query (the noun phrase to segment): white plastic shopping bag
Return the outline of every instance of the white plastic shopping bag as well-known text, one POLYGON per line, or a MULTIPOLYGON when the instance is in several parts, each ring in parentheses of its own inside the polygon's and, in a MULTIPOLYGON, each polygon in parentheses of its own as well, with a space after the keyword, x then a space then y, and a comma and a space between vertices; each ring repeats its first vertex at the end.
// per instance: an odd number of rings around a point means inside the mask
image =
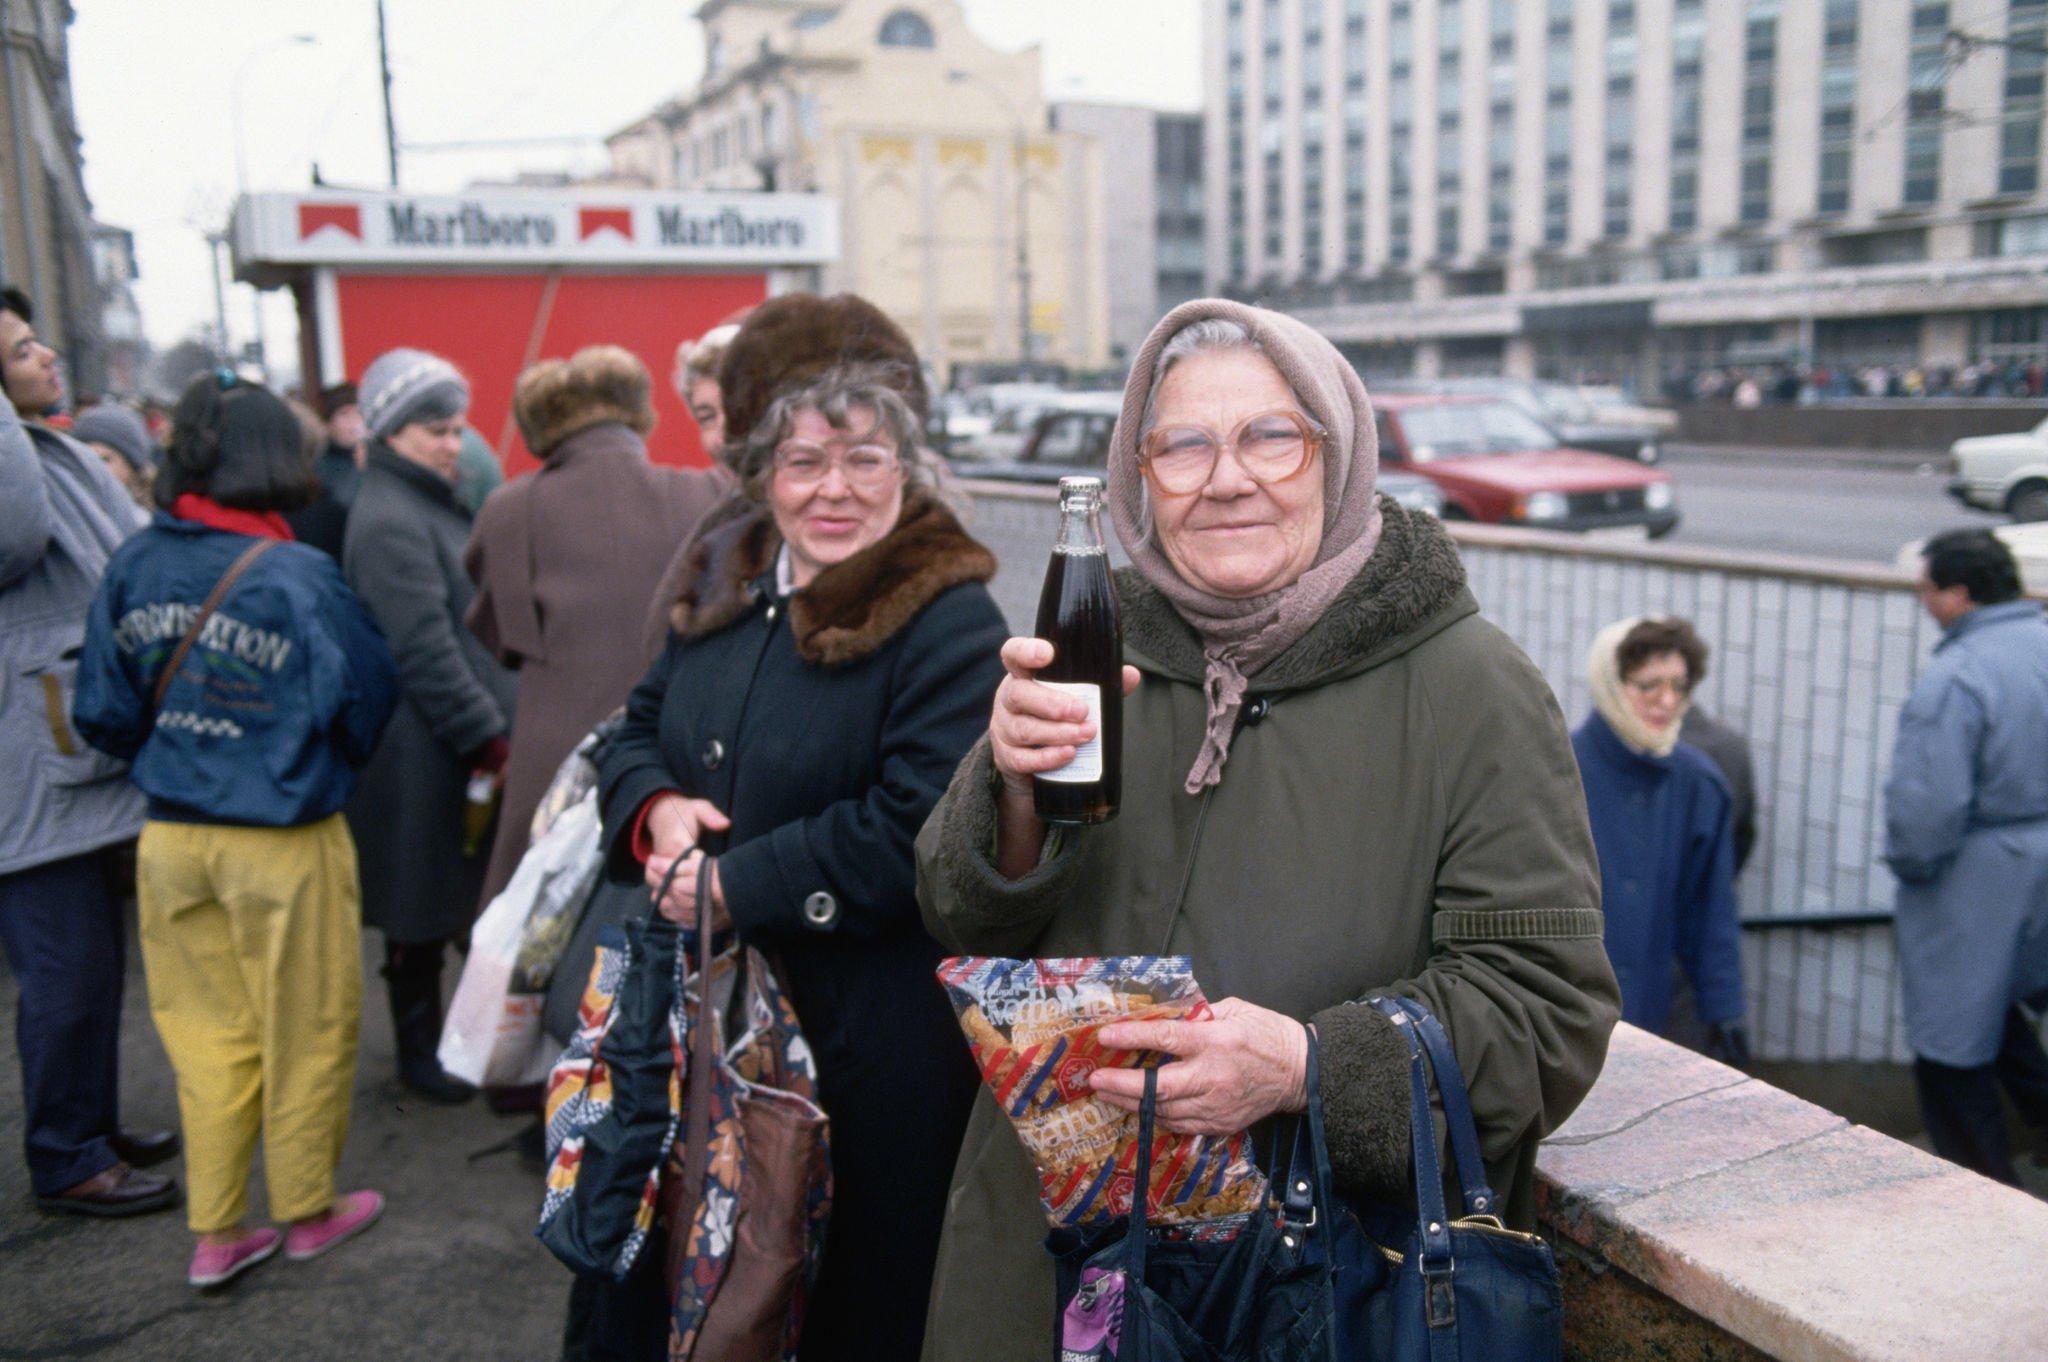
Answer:
POLYGON ((521 860, 511 881, 487 908, 472 931, 471 949, 449 1009, 436 1057, 449 1075, 478 1086, 517 1087, 544 1082, 555 1057, 541 1026, 547 976, 541 971, 538 992, 531 981, 536 973, 528 941, 529 919, 558 920, 585 903, 602 865, 596 795, 592 793, 561 814, 521 860))

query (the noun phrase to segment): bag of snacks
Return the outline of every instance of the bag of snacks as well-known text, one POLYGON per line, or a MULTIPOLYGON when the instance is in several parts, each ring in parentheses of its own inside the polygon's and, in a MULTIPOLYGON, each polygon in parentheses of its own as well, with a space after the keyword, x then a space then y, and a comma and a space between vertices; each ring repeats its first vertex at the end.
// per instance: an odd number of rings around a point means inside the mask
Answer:
MULTIPOLYGON (((1087 1078, 1099 1066, 1135 1067, 1160 1061, 1158 1052, 1106 1049, 1095 1040, 1100 1027, 1121 1020, 1202 1020, 1211 1014, 1185 956, 1135 956, 1029 960, 969 956, 946 959, 937 972, 959 1019, 984 1082, 1017 1129, 1040 1174, 1042 1201, 1053 1226, 1081 1227, 1107 1224, 1130 1214, 1139 1118, 1095 1097, 1087 1078)), ((1153 1143, 1147 1215, 1156 1224, 1208 1220, 1257 1210, 1267 1201, 1267 1180, 1253 1160, 1244 1131, 1225 1138, 1160 1133, 1153 1143)))

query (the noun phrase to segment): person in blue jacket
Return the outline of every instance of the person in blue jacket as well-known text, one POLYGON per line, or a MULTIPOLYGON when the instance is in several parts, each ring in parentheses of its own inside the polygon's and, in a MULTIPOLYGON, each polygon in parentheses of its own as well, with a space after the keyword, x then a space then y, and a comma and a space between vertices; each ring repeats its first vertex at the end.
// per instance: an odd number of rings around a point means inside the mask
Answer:
POLYGON ((149 805, 136 856, 141 940, 152 1015, 175 1072, 187 1156, 189 1225, 198 1238, 187 1279, 197 1288, 217 1287, 279 1251, 296 1260, 315 1256, 375 1222, 384 1201, 374 1190, 336 1195, 335 1173, 348 1123, 360 1015, 359 892, 355 852, 341 809, 396 704, 396 669, 383 638, 329 556, 294 541, 282 514, 309 501, 316 485, 295 416, 277 395, 222 370, 195 380, 177 405, 170 448, 154 491, 162 511, 112 556, 88 616, 73 711, 74 727, 93 746, 125 761, 149 805), (246 1228, 250 1160, 260 1133, 271 1213, 289 1229, 246 1228))
POLYGON ((1596 636, 1588 661, 1595 707, 1573 735, 1601 870, 1606 947, 1621 987, 1623 1020, 1661 1034, 1671 1022, 1674 960, 1692 983, 1709 1054, 1739 1066, 1748 1061, 1734 878, 1733 800, 1724 777, 1707 756, 1679 739, 1680 723, 1705 670, 1706 647, 1685 620, 1635 618, 1612 624, 1596 636))
POLYGON ((1899 881, 1895 915, 1903 1019, 1923 1118, 1936 1154, 1993 1179, 2017 1185, 2000 1087, 2048 1154, 2048 1058, 2027 1008, 2048 1001, 2048 632, 2041 603, 2022 598, 2022 578, 2009 548, 1987 529, 1966 529, 1937 535, 1925 544, 1918 595, 1944 633, 1900 714, 1893 760, 1885 790, 1885 860, 1899 881))

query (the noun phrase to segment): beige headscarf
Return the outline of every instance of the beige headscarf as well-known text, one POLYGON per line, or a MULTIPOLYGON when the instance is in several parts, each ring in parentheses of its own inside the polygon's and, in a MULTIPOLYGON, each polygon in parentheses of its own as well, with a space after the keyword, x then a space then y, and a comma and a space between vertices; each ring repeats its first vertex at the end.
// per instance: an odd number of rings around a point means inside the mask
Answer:
POLYGON ((1631 617, 1608 625, 1596 635, 1588 655, 1588 670, 1595 707, 1621 740, 1632 749, 1646 755, 1668 758, 1678 742, 1684 714, 1690 702, 1681 704, 1669 728, 1660 732, 1640 719, 1628 702, 1618 657, 1619 649, 1627 634, 1650 617, 1631 617))
POLYGON ((1134 565, 1200 636, 1206 660, 1207 723, 1204 741, 1185 783, 1191 795, 1219 781, 1249 679, 1309 630, 1370 559, 1382 529, 1376 493, 1377 440, 1369 399, 1361 379, 1327 339, 1292 317, 1228 300, 1203 298, 1178 306, 1156 325, 1133 361, 1110 453, 1108 496, 1113 524, 1134 565), (1212 317, 1241 324, 1292 387, 1303 406, 1328 434, 1320 459, 1325 495, 1323 538, 1315 561, 1294 584, 1256 598, 1230 599, 1211 595, 1184 580, 1166 557, 1154 534, 1138 459, 1145 412, 1157 380, 1157 357, 1171 338, 1188 325, 1212 317))

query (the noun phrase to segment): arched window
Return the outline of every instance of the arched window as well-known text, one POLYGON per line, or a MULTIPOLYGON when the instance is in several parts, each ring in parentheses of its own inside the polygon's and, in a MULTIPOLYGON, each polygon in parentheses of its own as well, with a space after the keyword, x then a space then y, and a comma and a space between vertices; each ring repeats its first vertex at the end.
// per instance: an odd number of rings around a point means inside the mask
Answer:
POLYGON ((936 45, 934 32, 928 20, 911 10, 896 10, 886 17, 881 26, 878 37, 879 44, 886 47, 931 49, 936 45))

